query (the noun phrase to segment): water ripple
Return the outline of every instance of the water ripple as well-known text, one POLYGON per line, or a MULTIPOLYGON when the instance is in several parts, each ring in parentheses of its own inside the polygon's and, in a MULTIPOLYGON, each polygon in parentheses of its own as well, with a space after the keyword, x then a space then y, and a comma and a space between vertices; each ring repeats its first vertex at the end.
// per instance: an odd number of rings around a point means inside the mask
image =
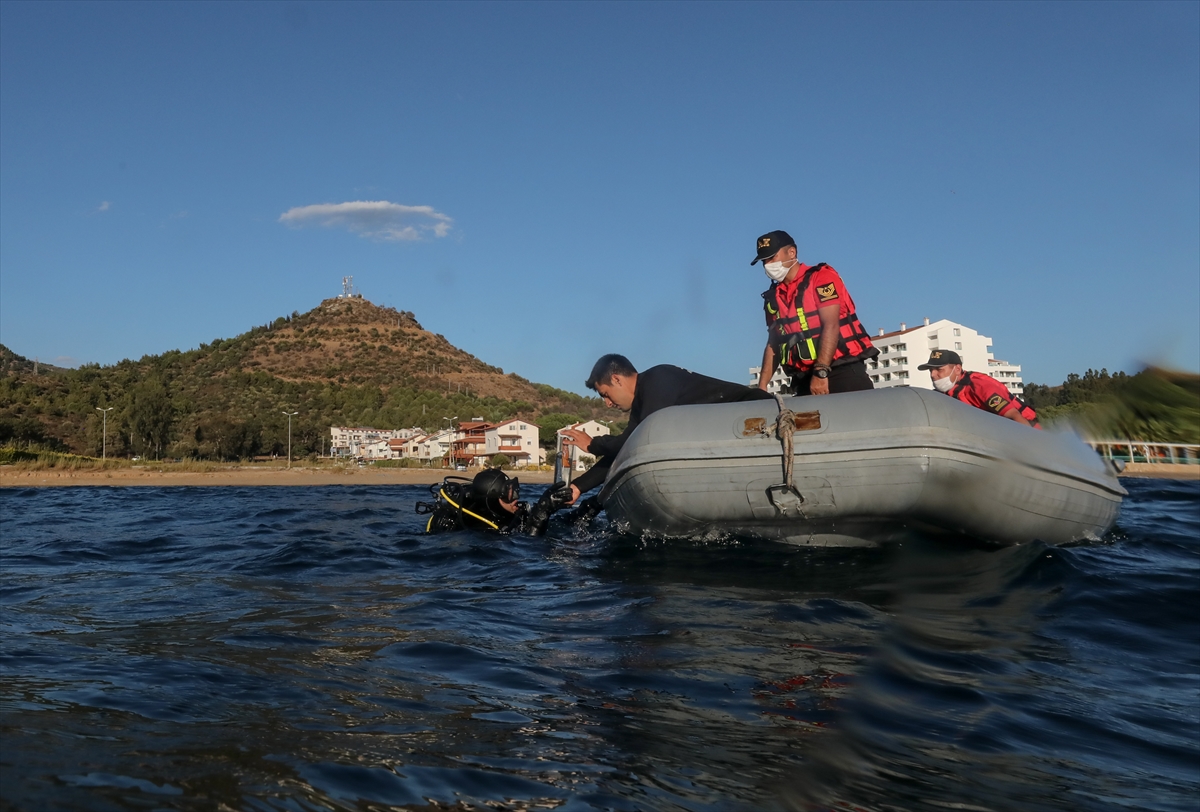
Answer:
POLYGON ((557 524, 541 539, 460 533, 428 538, 413 508, 425 487, 7 489, 0 492, 0 711, 5 746, 0 761, 0 809, 179 809, 317 810, 405 808, 624 810, 834 809, 839 810, 1191 810, 1200 789, 1195 700, 1199 692, 1200 488, 1196 483, 1129 481, 1130 497, 1112 534, 1105 541, 1059 549, 1038 544, 995 550, 910 536, 883 550, 803 550, 744 539, 678 544, 621 537, 601 522, 589 531, 557 524))

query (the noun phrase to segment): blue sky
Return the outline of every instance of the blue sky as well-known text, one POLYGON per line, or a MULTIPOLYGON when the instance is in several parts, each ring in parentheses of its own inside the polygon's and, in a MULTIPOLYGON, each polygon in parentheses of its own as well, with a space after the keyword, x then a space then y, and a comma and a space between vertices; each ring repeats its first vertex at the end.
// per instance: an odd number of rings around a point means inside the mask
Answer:
POLYGON ((804 262, 827 261, 842 273, 868 331, 948 317, 994 338, 995 356, 1024 365, 1025 380, 1054 384, 1089 367, 1134 371, 1147 361, 1200 369, 1200 3, 144 3, 4 2, 0 4, 0 341, 22 355, 58 363, 110 363, 227 337, 337 294, 344 274, 373 302, 413 311, 423 326, 504 370, 577 392, 597 356, 622 351, 640 368, 667 361, 727 379, 746 380, 764 345, 761 266, 750 267, 757 235, 779 227, 793 233, 804 262))

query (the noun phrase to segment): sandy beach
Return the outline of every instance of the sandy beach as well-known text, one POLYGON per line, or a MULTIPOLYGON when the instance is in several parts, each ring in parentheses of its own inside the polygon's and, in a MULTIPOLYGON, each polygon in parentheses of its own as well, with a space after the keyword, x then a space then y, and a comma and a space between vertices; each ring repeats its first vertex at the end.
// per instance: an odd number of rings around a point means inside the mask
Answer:
MULTIPOLYGON (((415 485, 436 483, 453 472, 442 469, 423 468, 325 467, 234 467, 202 472, 172 471, 153 466, 103 470, 25 469, 15 466, 0 466, 0 487, 133 486, 152 486, 156 487, 271 486, 383 485, 415 485)), ((528 483, 547 483, 552 481, 552 471, 518 470, 509 473, 528 483)), ((473 476, 475 472, 456 472, 460 476, 473 476)))
MULTIPOLYGON (((291 468, 238 466, 203 472, 172 471, 153 466, 103 470, 25 469, 15 466, 0 466, 0 487, 139 486, 165 487, 270 486, 385 485, 409 485, 434 484, 452 472, 443 469, 419 468, 296 467, 291 468)), ((1200 465, 1135 463, 1127 466, 1122 476, 1142 478, 1200 479, 1200 465)), ((511 473, 527 484, 548 483, 553 479, 552 471, 518 470, 511 473)), ((475 472, 457 472, 459 476, 473 476, 475 472)))

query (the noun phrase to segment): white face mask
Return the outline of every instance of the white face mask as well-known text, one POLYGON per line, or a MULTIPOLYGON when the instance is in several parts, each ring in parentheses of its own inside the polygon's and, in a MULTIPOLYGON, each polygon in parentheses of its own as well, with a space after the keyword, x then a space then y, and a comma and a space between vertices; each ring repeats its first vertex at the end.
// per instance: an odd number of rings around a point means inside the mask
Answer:
POLYGON ((781 282, 795 265, 798 260, 785 261, 764 263, 763 267, 767 276, 775 282, 781 282))
POLYGON ((933 380, 932 383, 935 389, 940 392, 945 393, 949 392, 952 387, 953 387, 954 383, 948 375, 939 379, 933 380))

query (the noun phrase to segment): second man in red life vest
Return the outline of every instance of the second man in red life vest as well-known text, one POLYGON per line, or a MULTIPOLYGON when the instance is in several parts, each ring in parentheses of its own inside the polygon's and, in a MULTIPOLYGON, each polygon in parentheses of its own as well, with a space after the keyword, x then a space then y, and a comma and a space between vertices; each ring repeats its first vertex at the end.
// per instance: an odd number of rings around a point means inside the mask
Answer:
POLYGON ((823 262, 811 267, 798 262, 795 241, 785 231, 772 231, 757 240, 757 255, 751 265, 761 261, 772 284, 763 295, 768 335, 757 387, 765 391, 776 368, 781 364, 792 379, 792 393, 799 395, 816 395, 873 389, 873 385, 866 371, 865 361, 879 354, 858 319, 853 302, 836 270, 823 262))
POLYGON ((929 370, 934 388, 967 404, 1035 428, 1041 428, 1035 411, 1018 396, 1012 395, 1002 383, 985 374, 963 370, 961 357, 952 350, 933 349, 928 362, 919 366, 918 370, 929 370))

